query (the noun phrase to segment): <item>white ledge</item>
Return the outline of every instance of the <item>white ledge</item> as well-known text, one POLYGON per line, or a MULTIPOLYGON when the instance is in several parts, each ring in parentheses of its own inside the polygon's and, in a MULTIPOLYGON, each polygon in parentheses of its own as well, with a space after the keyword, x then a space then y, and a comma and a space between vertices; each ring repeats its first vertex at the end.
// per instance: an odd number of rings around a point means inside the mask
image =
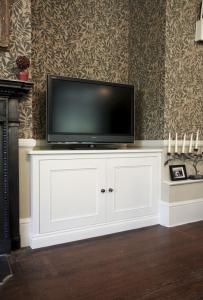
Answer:
POLYGON ((182 185, 189 184, 200 183, 202 182, 203 184, 203 179, 193 180, 188 179, 188 180, 172 181, 166 181, 165 179, 164 184, 166 184, 170 186, 182 185))

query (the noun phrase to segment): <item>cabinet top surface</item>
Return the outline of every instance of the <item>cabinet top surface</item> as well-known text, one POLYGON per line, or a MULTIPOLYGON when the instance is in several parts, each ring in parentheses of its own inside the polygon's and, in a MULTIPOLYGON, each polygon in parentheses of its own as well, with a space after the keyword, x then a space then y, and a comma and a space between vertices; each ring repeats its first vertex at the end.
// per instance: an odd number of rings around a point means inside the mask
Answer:
POLYGON ((55 150, 51 149, 47 150, 48 149, 41 150, 43 149, 33 150, 28 152, 29 155, 59 155, 63 154, 64 155, 68 155, 73 154, 71 155, 78 154, 116 154, 135 153, 161 153, 162 151, 162 149, 148 148, 138 148, 134 149, 130 148, 131 149, 124 149, 108 150, 104 149, 106 150, 55 150))
POLYGON ((196 180, 192 180, 188 179, 187 180, 173 181, 169 181, 165 180, 163 183, 169 186, 175 186, 179 185, 192 184, 203 183, 203 179, 196 180))

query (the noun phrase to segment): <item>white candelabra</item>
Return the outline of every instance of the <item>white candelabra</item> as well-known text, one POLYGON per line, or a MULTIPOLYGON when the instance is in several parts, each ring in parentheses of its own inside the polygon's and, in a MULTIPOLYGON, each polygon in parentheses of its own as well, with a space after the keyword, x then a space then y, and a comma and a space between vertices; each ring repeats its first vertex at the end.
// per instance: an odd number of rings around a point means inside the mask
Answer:
POLYGON ((171 161, 179 160, 184 162, 188 160, 191 161, 193 166, 195 170, 195 175, 191 175, 187 177, 190 179, 203 179, 203 175, 200 175, 198 171, 197 166, 199 162, 203 161, 203 152, 199 151, 198 147, 199 145, 199 129, 196 134, 195 145, 193 142, 193 133, 191 134, 188 152, 186 152, 186 133, 184 134, 183 139, 182 145, 181 152, 178 152, 178 135, 176 132, 175 137, 175 143, 174 152, 170 151, 172 150, 172 142, 171 135, 169 132, 168 146, 167 159, 164 165, 166 165, 171 161))

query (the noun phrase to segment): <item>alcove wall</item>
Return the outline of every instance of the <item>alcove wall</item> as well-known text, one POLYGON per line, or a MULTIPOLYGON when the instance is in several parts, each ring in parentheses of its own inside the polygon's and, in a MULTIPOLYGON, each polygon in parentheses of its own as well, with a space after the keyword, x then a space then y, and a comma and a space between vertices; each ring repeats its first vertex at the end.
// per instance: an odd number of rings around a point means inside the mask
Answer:
POLYGON ((45 81, 47 73, 118 82, 129 82, 134 84, 136 88, 136 119, 135 138, 139 140, 159 140, 166 139, 170 130, 173 136, 177 130, 181 136, 185 132, 194 132, 200 128, 202 139, 203 125, 203 101, 202 97, 203 81, 203 45, 194 42, 195 30, 195 23, 199 16, 201 0, 156 0, 152 1, 144 0, 90 0, 86 1, 78 0, 63 1, 43 0, 14 0, 11 7, 11 28, 10 45, 7 50, 0 50, 0 77, 15 78, 16 71, 15 66, 16 57, 20 54, 28 55, 32 60, 31 68, 32 76, 35 86, 33 94, 20 107, 20 138, 30 138, 43 139, 45 135, 45 81))

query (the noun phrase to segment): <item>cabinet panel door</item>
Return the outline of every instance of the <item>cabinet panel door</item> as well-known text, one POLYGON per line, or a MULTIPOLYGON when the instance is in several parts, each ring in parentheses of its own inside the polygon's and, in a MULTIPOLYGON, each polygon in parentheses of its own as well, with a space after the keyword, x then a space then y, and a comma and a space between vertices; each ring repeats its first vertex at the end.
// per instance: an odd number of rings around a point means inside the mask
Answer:
POLYGON ((131 157, 127 158, 112 159, 107 161, 107 187, 114 190, 107 193, 107 215, 108 221, 131 219, 138 217, 141 217, 158 213, 158 203, 160 196, 160 188, 159 159, 156 157, 146 157, 142 158, 131 157))
POLYGON ((105 220, 105 194, 101 193, 101 189, 105 187, 105 161, 94 159, 69 159, 64 160, 48 160, 40 161, 40 231, 41 233, 86 226, 104 222, 105 220))

